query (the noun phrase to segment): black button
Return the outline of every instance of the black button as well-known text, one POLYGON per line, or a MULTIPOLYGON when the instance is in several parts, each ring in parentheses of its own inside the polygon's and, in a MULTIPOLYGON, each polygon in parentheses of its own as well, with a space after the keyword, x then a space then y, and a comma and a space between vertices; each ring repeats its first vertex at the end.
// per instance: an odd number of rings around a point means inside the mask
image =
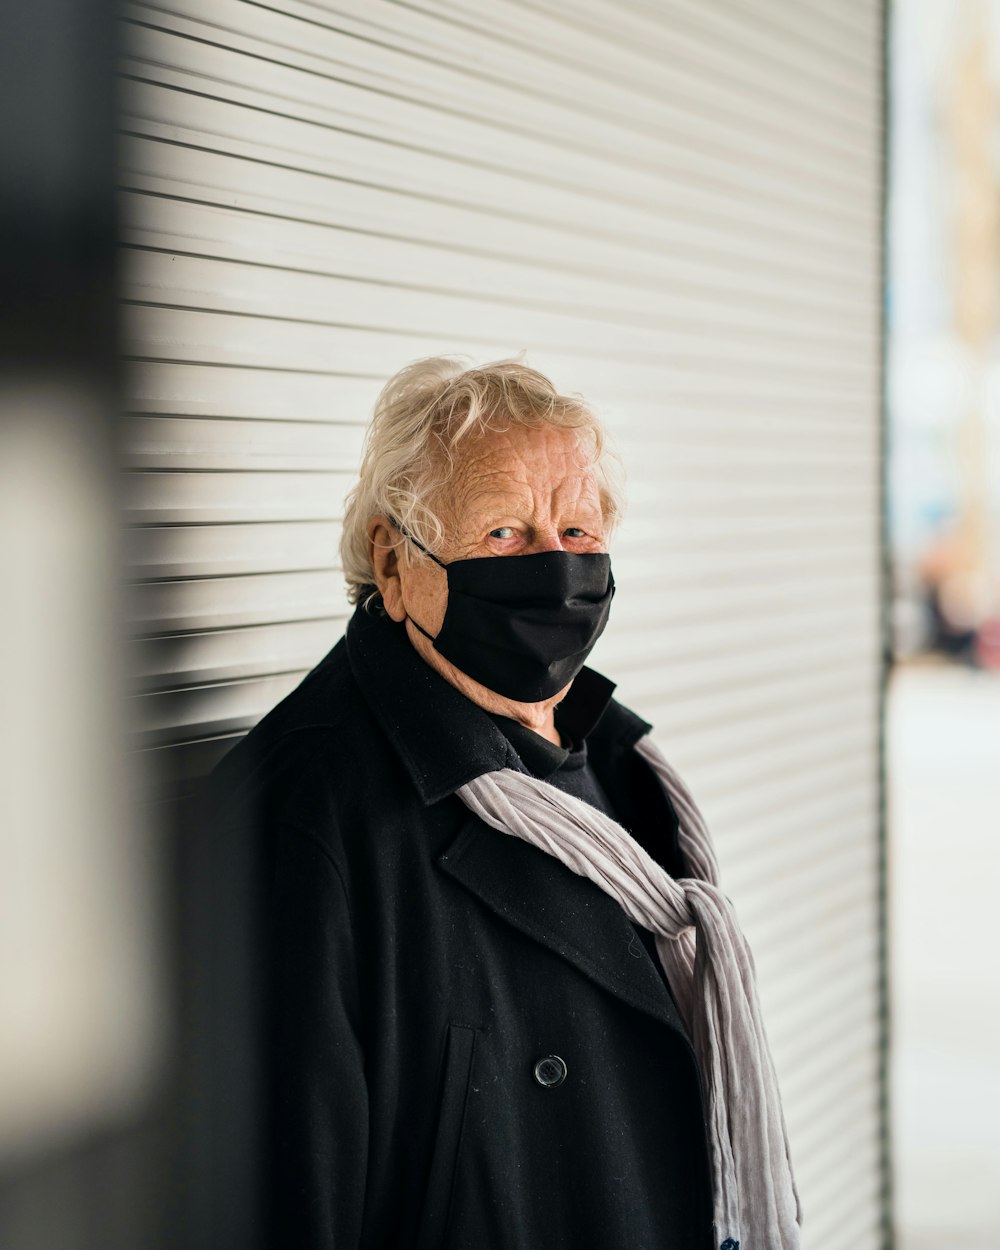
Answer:
POLYGON ((567 1074, 567 1067, 562 1057, 551 1055, 539 1059, 535 1064, 533 1071, 536 1082, 540 1085, 547 1088, 553 1088, 562 1084, 567 1074))

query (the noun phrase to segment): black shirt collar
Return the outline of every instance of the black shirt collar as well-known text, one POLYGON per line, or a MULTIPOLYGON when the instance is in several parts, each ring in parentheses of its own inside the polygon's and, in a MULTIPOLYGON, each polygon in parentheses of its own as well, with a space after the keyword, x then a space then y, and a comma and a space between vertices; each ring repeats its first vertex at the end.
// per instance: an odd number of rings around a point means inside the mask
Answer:
MULTIPOLYGON (((452 685, 420 656, 410 641, 403 623, 392 621, 377 598, 366 608, 359 605, 348 622, 345 638, 351 670, 378 721, 400 755, 425 805, 436 802, 478 775, 507 767, 545 777, 560 767, 570 753, 566 747, 559 747, 512 719, 487 712, 452 685)), ((604 728, 634 740, 649 725, 611 698, 616 683, 584 665, 554 713, 556 726, 576 749, 600 720, 604 728)))
POLYGON ((570 757, 585 759, 587 737, 603 715, 609 704, 615 684, 598 672, 585 666, 573 682, 568 693, 554 709, 555 725, 567 745, 556 745, 538 733, 512 718, 493 712, 486 713, 506 736, 529 771, 538 778, 547 778, 564 765, 570 757))

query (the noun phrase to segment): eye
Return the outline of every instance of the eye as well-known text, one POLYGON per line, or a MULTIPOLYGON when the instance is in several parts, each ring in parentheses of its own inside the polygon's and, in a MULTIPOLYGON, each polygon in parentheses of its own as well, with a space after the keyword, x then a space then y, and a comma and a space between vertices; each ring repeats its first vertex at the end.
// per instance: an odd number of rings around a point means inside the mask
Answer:
POLYGON ((490 531, 489 536, 491 537, 504 538, 512 537, 514 532, 512 527, 498 527, 490 531))
POLYGON ((578 527, 568 527, 566 532, 569 537, 581 537, 585 536, 585 531, 578 527))

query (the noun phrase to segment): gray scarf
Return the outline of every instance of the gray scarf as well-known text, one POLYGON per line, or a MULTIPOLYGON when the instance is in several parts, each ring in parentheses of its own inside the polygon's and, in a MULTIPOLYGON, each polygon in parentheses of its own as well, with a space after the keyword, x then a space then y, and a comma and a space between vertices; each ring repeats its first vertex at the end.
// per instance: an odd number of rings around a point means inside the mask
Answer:
POLYGON ((553 855, 574 872, 591 880, 620 904, 631 920, 654 932, 657 953, 693 1043, 707 1096, 713 1187, 715 1241, 720 1250, 799 1250, 802 1213, 791 1165, 784 1115, 756 992, 754 961, 730 903, 719 887, 719 871, 708 829, 688 789, 647 733, 634 748, 650 764, 678 814, 680 847, 690 875, 674 880, 622 826, 597 809, 537 778, 508 768, 480 775, 455 792, 480 819, 553 855))

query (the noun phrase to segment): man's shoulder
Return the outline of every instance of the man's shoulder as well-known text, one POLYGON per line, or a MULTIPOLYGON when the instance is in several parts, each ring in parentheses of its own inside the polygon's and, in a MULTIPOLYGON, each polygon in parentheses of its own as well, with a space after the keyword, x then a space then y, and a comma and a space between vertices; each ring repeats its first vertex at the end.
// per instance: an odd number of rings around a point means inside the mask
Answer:
POLYGON ((302 677, 301 681, 258 720, 220 764, 229 759, 254 756, 258 761, 270 747, 290 735, 312 731, 337 731, 356 716, 360 695, 348 665, 345 640, 342 635, 322 659, 302 677))
POLYGON ((205 801, 217 814, 253 811, 258 820, 307 827, 320 823, 328 826, 337 808, 364 787, 369 772, 384 774, 392 751, 352 674, 343 636, 293 690, 270 709, 216 765, 205 782, 205 801))

